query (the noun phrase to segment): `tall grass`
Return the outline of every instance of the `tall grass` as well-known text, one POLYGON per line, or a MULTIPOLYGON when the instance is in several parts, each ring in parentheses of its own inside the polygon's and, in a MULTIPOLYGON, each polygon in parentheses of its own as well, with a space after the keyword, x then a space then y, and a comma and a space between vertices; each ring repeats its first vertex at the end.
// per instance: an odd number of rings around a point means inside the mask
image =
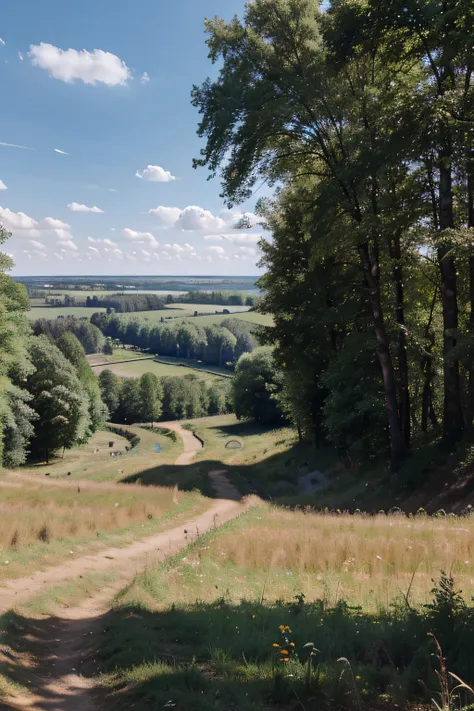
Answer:
MULTIPOLYGON (((176 506, 173 502, 173 487, 143 489, 138 486, 119 485, 95 487, 91 485, 82 488, 75 482, 70 482, 70 486, 38 485, 22 484, 9 487, 7 483, 0 488, 0 551, 16 550, 39 541, 48 543, 64 538, 83 538, 94 537, 98 534, 124 529, 134 524, 147 524, 152 520, 161 518, 176 506)), ((179 495, 183 501, 191 495, 184 493, 179 495)))

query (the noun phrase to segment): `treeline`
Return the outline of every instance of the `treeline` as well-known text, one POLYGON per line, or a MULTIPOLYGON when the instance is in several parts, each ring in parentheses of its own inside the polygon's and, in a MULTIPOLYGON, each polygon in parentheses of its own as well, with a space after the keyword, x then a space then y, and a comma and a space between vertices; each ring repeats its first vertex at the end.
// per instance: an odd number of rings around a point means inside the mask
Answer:
POLYGON ((208 384, 192 374, 181 377, 167 377, 159 378, 151 373, 145 373, 139 379, 121 378, 108 369, 99 374, 99 382, 103 401, 107 406, 112 421, 118 423, 142 423, 201 417, 232 412, 231 381, 223 378, 208 384))
POLYGON ((54 341, 67 332, 74 334, 84 349, 86 354, 91 354, 100 352, 104 349, 105 339, 99 328, 90 322, 85 318, 78 319, 73 316, 68 316, 50 320, 43 318, 36 320, 33 325, 33 331, 34 335, 39 335, 43 334, 54 341))
MULTIPOLYGON (((106 417, 107 411, 101 399, 99 385, 87 361, 84 349, 72 329, 60 328, 55 332, 38 329, 35 336, 25 315, 30 306, 24 286, 12 280, 5 272, 13 265, 8 256, 0 252, 0 463, 4 466, 16 466, 25 462, 30 452, 38 458, 48 461, 51 453, 85 441, 106 417)), ((93 329, 103 339, 99 330, 86 323, 76 324, 79 333, 85 334, 93 329)), ((11 235, 0 227, 0 244, 11 235)))
POLYGON ((219 326, 199 326, 188 320, 181 321, 177 319, 170 322, 151 326, 137 319, 123 320, 117 315, 98 312, 91 317, 91 323, 99 329, 105 337, 119 340, 124 343, 146 349, 158 355, 200 360, 209 365, 225 366, 233 363, 245 352, 251 352, 258 342, 253 334, 255 326, 240 320, 231 318, 223 320, 219 326))
POLYGON ((139 293, 141 294, 127 294, 113 294, 109 296, 87 296, 85 305, 92 308, 101 307, 120 313, 126 313, 153 310, 159 310, 165 307, 165 299, 155 294, 139 293))
POLYGON ((257 299, 252 295, 247 295, 240 292, 214 291, 210 292, 200 291, 190 291, 179 296, 168 295, 172 298, 166 302, 206 304, 246 306, 254 307, 257 299))
POLYGON ((366 457, 390 450, 394 470, 404 461, 413 443, 440 438, 449 451, 472 432, 474 407, 474 144, 472 125, 474 106, 474 46, 472 42, 474 4, 465 2, 370 0, 364 3, 330 2, 322 9, 317 0, 257 0, 247 5, 242 21, 235 19, 228 24, 217 18, 206 25, 212 58, 221 65, 217 77, 193 89, 193 103, 202 116, 199 133, 207 141, 195 166, 206 166, 214 173, 222 167, 223 196, 231 204, 246 198, 261 180, 281 185, 273 200, 261 201, 259 211, 274 239, 263 246, 262 311, 274 314, 275 328, 267 332, 267 341, 275 345, 275 360, 283 375, 283 400, 287 414, 308 435, 324 434, 332 444, 366 457))

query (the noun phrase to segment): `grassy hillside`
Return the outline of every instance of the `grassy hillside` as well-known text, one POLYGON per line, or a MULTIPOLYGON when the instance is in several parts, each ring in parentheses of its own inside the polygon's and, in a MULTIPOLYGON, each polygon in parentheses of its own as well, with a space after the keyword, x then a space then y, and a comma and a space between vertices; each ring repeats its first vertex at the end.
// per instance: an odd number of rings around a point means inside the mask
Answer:
MULTIPOLYGON (((172 706, 180 711, 190 708, 253 711, 264 709, 395 708, 416 703, 428 709, 431 698, 439 699, 441 688, 434 669, 439 669, 435 643, 428 633, 435 633, 449 659, 450 669, 471 683, 474 677, 474 657, 464 646, 474 631, 473 615, 462 611, 464 603, 448 591, 464 587, 467 602, 472 588, 472 563, 474 520, 326 515, 291 512, 267 506, 250 511, 161 565, 143 573, 117 597, 102 634, 94 639, 105 690, 118 709, 144 709, 172 706), (439 580, 440 570, 450 567, 456 580, 453 589, 447 577, 434 593, 432 579, 439 580), (434 608, 421 607, 434 600, 434 608)), ((470 702, 469 692, 458 703, 470 702)))

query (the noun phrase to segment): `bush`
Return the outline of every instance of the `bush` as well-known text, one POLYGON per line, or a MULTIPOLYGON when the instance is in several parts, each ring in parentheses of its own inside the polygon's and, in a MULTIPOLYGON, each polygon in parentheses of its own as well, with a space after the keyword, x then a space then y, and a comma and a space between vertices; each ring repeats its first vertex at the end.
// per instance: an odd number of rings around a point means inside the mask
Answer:
POLYGON ((131 447, 134 448, 138 446, 141 442, 141 438, 129 430, 124 428, 113 425, 107 425, 107 429, 112 432, 127 439, 130 443, 131 447))

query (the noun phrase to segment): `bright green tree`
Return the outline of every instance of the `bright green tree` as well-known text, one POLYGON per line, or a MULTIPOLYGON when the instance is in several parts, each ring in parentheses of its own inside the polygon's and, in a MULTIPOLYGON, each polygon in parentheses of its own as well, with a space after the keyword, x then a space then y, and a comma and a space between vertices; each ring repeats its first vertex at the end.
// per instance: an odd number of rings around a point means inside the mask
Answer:
POLYGON ((261 347, 254 350, 251 354, 246 353, 241 356, 236 365, 234 377, 232 383, 234 410, 238 419, 251 420, 264 425, 274 423, 282 422, 282 414, 274 397, 278 389, 278 381, 275 364, 273 357, 273 349, 269 347, 261 347))
POLYGON ((45 461, 49 461, 50 454, 60 449, 70 448, 86 439, 90 430, 89 401, 87 393, 77 375, 74 367, 54 344, 46 336, 42 335, 32 339, 29 348, 30 356, 36 371, 28 377, 26 386, 32 397, 31 405, 38 415, 35 425, 35 436, 32 444, 37 453, 44 456, 45 461))
POLYGON ((162 402, 163 392, 160 379, 154 373, 144 373, 139 380, 140 414, 140 419, 144 422, 151 422, 158 421, 162 412, 162 402))

